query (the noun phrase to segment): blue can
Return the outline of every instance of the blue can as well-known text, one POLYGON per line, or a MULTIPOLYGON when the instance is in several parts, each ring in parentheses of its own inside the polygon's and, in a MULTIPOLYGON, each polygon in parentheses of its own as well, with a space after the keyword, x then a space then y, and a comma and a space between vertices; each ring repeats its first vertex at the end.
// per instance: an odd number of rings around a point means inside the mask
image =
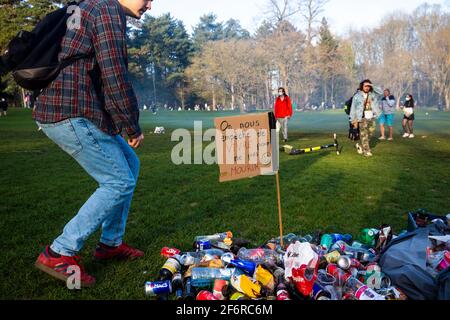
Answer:
POLYGON ((148 296, 156 296, 170 294, 172 291, 172 286, 171 281, 167 280, 168 281, 150 282, 146 282, 145 287, 145 294, 148 296))
POLYGON ((347 244, 351 243, 352 237, 351 235, 347 234, 344 235, 340 234, 331 234, 330 236, 332 237, 333 241, 333 243, 336 243, 338 241, 343 241, 347 243, 347 244))
POLYGON ((207 250, 212 248, 211 243, 209 240, 198 240, 200 241, 196 241, 195 246, 196 250, 199 251, 207 250))
POLYGON ((232 265, 240 269, 245 273, 251 277, 255 274, 256 266, 256 264, 255 263, 251 261, 233 260, 229 263, 232 265))
POLYGON ((331 294, 320 284, 316 282, 313 287, 313 291, 312 296, 314 300, 331 300, 331 294))

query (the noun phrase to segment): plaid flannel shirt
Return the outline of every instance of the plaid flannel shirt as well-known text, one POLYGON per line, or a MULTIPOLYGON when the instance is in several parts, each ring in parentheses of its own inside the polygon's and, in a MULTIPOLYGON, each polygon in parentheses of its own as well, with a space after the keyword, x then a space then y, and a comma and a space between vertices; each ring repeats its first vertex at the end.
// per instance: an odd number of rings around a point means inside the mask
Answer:
POLYGON ((88 119, 103 131, 111 135, 121 134, 124 129, 131 138, 137 138, 141 133, 139 125, 139 112, 137 100, 128 75, 128 65, 126 35, 126 19, 123 9, 117 0, 86 0, 80 4, 81 24, 79 29, 68 29, 62 43, 62 50, 59 56, 60 60, 80 55, 89 55, 89 57, 79 60, 62 70, 56 80, 44 90, 36 102, 36 106, 33 112, 33 118, 37 121, 43 123, 55 123, 69 118, 82 117, 88 119))

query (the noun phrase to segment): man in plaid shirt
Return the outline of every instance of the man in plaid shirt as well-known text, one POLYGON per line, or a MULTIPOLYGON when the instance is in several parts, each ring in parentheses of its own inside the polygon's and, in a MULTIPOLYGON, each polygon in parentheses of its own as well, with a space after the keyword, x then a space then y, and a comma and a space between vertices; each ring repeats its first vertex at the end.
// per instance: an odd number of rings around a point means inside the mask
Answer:
POLYGON ((129 79, 127 67, 126 15, 139 19, 147 10, 151 9, 151 0, 85 0, 79 6, 78 12, 80 24, 77 28, 68 28, 62 43, 60 59, 71 58, 79 55, 88 56, 62 70, 57 79, 42 92, 33 111, 33 117, 44 133, 62 149, 76 160, 87 173, 98 182, 99 187, 81 208, 76 216, 66 225, 62 234, 40 254, 35 265, 41 270, 56 278, 66 281, 71 275, 74 266, 78 267, 82 287, 88 287, 95 284, 95 278, 86 273, 81 264, 78 255, 88 237, 101 227, 102 235, 94 255, 97 260, 111 260, 115 259, 130 260, 142 257, 144 253, 123 243, 126 222, 139 172, 139 161, 134 150, 142 144, 144 138, 139 125, 139 111, 136 97, 129 79), (128 135, 128 142, 123 138, 122 134, 128 135))

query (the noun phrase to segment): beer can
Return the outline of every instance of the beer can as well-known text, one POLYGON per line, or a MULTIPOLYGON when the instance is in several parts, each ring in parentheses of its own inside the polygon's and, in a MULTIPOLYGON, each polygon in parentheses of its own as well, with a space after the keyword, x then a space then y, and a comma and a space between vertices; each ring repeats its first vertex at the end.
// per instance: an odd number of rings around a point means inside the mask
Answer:
POLYGON ((330 263, 337 263, 341 255, 339 252, 339 251, 336 250, 329 253, 324 256, 327 262, 330 263))
POLYGON ((146 282, 145 287, 145 294, 148 296, 154 296, 170 294, 172 291, 172 286, 171 281, 161 281, 157 282, 146 282))
POLYGON ((161 255, 164 257, 169 258, 176 256, 174 255, 178 255, 182 252, 181 251, 175 248, 164 247, 161 251, 161 255))
POLYGON ((344 270, 349 270, 352 264, 352 259, 350 257, 346 256, 341 256, 338 261, 337 264, 339 267, 340 268, 344 270))
POLYGON ((209 240, 200 240, 195 242, 195 247, 197 251, 201 251, 205 250, 210 249, 212 248, 211 243, 209 240))
POLYGON ((216 279, 214 284, 213 293, 216 298, 220 300, 225 300, 224 294, 223 293, 224 287, 228 286, 229 282, 225 280, 220 279, 216 279))
POLYGON ((196 300, 201 301, 208 301, 219 300, 214 295, 214 294, 208 291, 203 290, 198 293, 197 298, 196 300))

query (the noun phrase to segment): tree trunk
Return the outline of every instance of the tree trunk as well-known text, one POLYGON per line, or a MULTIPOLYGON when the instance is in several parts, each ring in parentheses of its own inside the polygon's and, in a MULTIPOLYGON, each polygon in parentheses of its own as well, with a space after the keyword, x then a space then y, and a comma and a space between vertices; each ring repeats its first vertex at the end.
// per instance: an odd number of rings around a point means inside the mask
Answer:
POLYGON ((231 101, 232 99, 231 104, 232 110, 236 109, 235 108, 235 100, 236 102, 235 96, 235 92, 234 85, 231 85, 231 101))

